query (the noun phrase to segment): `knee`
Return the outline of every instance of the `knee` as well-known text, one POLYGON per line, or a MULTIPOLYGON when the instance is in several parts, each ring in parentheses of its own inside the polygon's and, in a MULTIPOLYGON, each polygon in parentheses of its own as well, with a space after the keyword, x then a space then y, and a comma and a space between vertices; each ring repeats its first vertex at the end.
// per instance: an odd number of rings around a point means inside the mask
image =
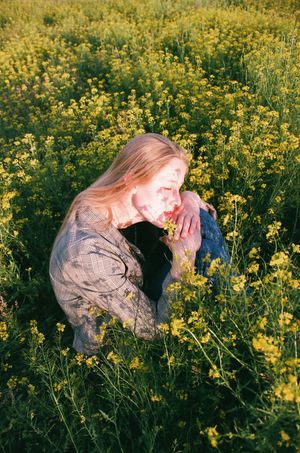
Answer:
POLYGON ((213 218, 208 212, 201 208, 200 207, 200 212, 201 234, 204 239, 205 238, 209 239, 215 242, 219 243, 222 241, 223 237, 219 227, 217 223, 213 218))

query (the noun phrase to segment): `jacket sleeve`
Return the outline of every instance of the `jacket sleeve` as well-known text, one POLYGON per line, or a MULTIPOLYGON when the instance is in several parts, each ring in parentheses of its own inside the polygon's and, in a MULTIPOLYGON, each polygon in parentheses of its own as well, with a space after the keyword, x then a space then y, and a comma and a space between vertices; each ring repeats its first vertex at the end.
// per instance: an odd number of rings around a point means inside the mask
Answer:
POLYGON ((85 300, 90 302, 91 306, 95 306, 104 310, 112 316, 116 317, 124 326, 129 328, 139 337, 146 339, 151 339, 158 333, 157 328, 159 323, 166 321, 168 317, 168 308, 169 304, 165 289, 173 280, 169 273, 163 283, 163 293, 157 304, 146 296, 137 285, 132 282, 126 275, 127 266, 119 256, 106 250, 98 250, 78 255, 68 265, 68 273, 75 285, 78 293, 85 300))

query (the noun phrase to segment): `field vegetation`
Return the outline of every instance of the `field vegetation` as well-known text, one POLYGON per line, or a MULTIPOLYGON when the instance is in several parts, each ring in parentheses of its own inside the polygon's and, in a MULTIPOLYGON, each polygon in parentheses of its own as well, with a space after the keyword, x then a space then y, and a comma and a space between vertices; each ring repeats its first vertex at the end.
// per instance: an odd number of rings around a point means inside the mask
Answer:
POLYGON ((0 237, 0 410, 0 449, 4 452, 188 452, 299 452, 300 398, 298 379, 300 360, 297 347, 299 327, 299 205, 300 179, 299 126, 300 84, 299 3, 295 0, 221 1, 193 0, 0 0, 0 237), (220 225, 241 275, 232 277, 218 263, 222 289, 215 298, 204 277, 188 274, 176 287, 170 323, 162 326, 162 338, 150 342, 140 340, 113 320, 108 323, 102 337, 104 345, 96 356, 87 357, 72 350, 72 332, 54 298, 48 275, 49 256, 53 241, 72 198, 105 170, 121 147, 132 137, 145 131, 165 134, 188 150, 192 160, 185 186, 216 206, 220 225), (245 281, 254 289, 248 298, 243 288, 245 281))

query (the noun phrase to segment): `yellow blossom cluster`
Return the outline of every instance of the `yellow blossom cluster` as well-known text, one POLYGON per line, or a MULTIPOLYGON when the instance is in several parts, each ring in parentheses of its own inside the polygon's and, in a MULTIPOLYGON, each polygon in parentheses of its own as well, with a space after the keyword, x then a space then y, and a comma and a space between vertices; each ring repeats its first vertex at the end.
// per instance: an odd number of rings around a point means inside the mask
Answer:
POLYGON ((129 364, 129 369, 134 370, 143 370, 144 368, 144 364, 142 360, 137 356, 135 356, 131 361, 129 364))
POLYGON ((7 340, 9 336, 8 332, 7 323, 3 321, 1 321, 0 324, 0 340, 5 341, 7 340))
POLYGON ((35 342, 36 341, 38 345, 42 344, 45 340, 45 335, 41 332, 38 329, 36 320, 30 320, 30 331, 35 342))
POLYGON ((283 383, 277 386, 274 390, 275 395, 276 397, 285 401, 290 402, 300 403, 300 393, 298 381, 296 375, 289 374, 287 377, 288 377, 288 381, 287 383, 283 383))
POLYGON ((259 332, 256 337, 255 336, 252 340, 252 345, 256 351, 260 352, 264 354, 265 360, 273 365, 277 362, 281 355, 281 353, 278 345, 276 339, 270 336, 265 335, 259 332))
POLYGON ((218 444, 218 440, 219 434, 216 428, 216 426, 212 427, 207 428, 207 435, 210 443, 213 448, 217 448, 218 444))

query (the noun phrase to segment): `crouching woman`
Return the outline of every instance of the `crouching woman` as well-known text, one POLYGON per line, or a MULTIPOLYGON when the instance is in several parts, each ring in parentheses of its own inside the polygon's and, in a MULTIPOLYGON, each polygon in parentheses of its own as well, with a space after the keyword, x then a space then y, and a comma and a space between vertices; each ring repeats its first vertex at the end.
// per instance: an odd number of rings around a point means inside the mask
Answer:
POLYGON ((150 340, 157 334, 159 324, 167 321, 170 307, 167 289, 172 282, 180 280, 187 249, 191 270, 196 265, 198 271, 204 273, 203 258, 209 253, 211 258, 220 257, 224 263, 230 260, 223 238, 215 220, 215 212, 211 206, 203 202, 198 195, 192 192, 179 192, 188 170, 188 160, 184 150, 166 137, 153 133, 148 133, 133 138, 118 154, 107 171, 85 190, 77 195, 71 205, 54 243, 50 260, 50 279, 57 299, 74 331, 73 347, 78 351, 90 355, 97 353, 103 318, 98 314, 100 310, 116 318, 139 337, 150 340), (175 236, 172 240, 163 235, 163 228, 167 220, 172 220, 177 226, 175 236))

